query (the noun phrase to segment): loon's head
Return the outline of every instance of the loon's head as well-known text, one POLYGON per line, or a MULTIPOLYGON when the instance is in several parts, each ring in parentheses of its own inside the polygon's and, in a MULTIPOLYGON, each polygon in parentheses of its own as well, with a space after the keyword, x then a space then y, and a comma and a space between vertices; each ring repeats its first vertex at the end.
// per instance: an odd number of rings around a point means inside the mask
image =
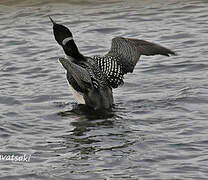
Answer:
POLYGON ((68 41, 73 40, 73 37, 71 31, 66 27, 64 25, 58 24, 49 16, 50 19, 53 24, 53 31, 55 39, 59 45, 63 46, 62 47, 66 45, 68 41))
POLYGON ((62 46, 62 47, 64 51, 67 56, 71 56, 72 57, 78 61, 83 60, 85 60, 85 58, 79 51, 73 39, 73 37, 71 31, 66 27, 64 25, 58 24, 49 16, 50 19, 53 24, 53 31, 55 39, 60 46, 62 46))

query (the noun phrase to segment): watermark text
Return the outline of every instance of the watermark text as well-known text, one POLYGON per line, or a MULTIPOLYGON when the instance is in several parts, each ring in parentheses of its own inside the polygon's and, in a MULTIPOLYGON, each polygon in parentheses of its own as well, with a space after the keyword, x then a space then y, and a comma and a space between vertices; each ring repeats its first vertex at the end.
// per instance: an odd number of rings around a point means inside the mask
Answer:
POLYGON ((5 161, 20 162, 30 162, 31 155, 25 154, 21 155, 7 154, 1 154, 0 152, 0 161, 5 161))

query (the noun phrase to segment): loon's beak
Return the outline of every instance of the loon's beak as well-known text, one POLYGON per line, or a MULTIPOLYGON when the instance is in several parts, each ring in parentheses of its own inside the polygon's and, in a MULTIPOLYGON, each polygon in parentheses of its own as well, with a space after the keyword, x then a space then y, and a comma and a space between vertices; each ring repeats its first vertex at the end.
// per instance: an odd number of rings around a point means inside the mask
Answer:
POLYGON ((53 24, 54 25, 57 23, 49 16, 49 18, 53 24))

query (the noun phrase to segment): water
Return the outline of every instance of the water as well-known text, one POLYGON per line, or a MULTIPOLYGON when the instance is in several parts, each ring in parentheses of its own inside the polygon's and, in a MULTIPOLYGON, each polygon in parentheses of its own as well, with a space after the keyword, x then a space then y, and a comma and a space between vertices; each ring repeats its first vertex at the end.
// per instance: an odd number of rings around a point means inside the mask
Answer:
POLYGON ((190 179, 197 180, 207 179, 208 175, 208 111, 208 41, 208 26, 207 22, 208 12, 208 3, 204 0, 170 0, 127 1, 114 0, 104 1, 34 1, 1 0, 0 5, 0 110, 0 155, 31 155, 30 162, 15 162, 0 160, 0 179, 23 180, 44 179, 101 179, 114 180, 127 179, 131 180, 140 179, 164 180, 176 179, 181 180, 190 179), (169 57, 158 56, 150 57, 143 56, 132 74, 125 76, 125 86, 114 90, 115 104, 113 111, 104 115, 89 113, 83 110, 77 112, 71 111, 74 105, 71 93, 68 88, 64 70, 56 59, 64 53, 54 40, 52 32, 52 25, 48 18, 50 14, 57 22, 67 25, 73 33, 81 52, 86 55, 105 54, 110 46, 111 39, 116 36, 139 38, 159 43, 177 52, 179 56, 169 57))

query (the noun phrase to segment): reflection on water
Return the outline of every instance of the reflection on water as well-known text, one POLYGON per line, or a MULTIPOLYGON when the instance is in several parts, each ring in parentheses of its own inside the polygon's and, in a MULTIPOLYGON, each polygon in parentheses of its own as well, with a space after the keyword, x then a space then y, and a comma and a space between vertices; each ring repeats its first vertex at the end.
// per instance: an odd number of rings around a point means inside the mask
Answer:
POLYGON ((58 115, 63 116, 71 116, 72 114, 77 115, 84 115, 86 119, 90 120, 99 119, 105 119, 114 117, 115 114, 114 113, 115 110, 93 110, 93 109, 88 107, 85 105, 80 104, 78 105, 79 104, 75 104, 73 105, 71 110, 63 111, 64 112, 59 112, 58 115))
POLYGON ((1 179, 58 179, 120 179, 184 179, 207 179, 207 120, 208 98, 207 93, 208 47, 207 18, 207 1, 199 0, 166 1, 162 0, 156 2, 152 0, 143 1, 97 0, 69 1, 63 0, 59 1, 7 0, 0 0, 0 28, 1 32, 0 59, 0 154, 31 154, 31 161, 27 163, 22 162, 14 163, 0 159, 1 179), (57 22, 62 23, 70 28, 81 52, 86 55, 105 54, 110 46, 111 39, 116 36, 121 36, 144 39, 158 43, 176 51, 178 56, 169 58, 160 56, 148 57, 142 57, 133 74, 125 76, 125 85, 114 91, 115 101, 115 106, 111 112, 94 112, 83 106, 76 106, 67 84, 64 70, 58 61, 58 57, 63 55, 62 49, 57 45, 53 37, 51 23, 47 15, 52 16, 57 22))

